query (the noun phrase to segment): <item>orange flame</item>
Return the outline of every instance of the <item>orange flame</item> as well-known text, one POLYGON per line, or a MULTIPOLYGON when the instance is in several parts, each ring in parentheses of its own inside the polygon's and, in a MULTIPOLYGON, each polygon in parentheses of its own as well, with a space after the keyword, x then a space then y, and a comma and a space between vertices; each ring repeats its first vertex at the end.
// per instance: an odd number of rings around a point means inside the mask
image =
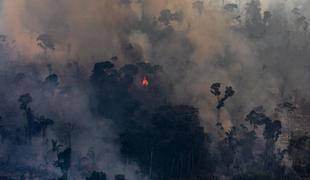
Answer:
POLYGON ((149 82, 145 76, 142 82, 142 84, 145 88, 146 87, 149 85, 149 82))

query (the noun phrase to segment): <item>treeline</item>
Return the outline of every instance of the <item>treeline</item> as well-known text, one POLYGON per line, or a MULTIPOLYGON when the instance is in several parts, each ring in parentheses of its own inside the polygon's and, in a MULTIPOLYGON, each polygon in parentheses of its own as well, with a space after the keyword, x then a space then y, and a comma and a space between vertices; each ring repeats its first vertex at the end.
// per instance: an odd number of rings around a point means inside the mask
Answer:
MULTIPOLYGON (((164 72, 162 67, 147 63, 127 64, 118 68, 110 61, 95 63, 89 81, 89 107, 94 117, 102 117, 111 121, 116 132, 122 160, 125 165, 138 164, 141 170, 140 174, 150 179, 161 180, 200 180, 217 179, 221 177, 236 179, 299 179, 309 177, 309 167, 310 137, 292 137, 288 148, 280 151, 276 148, 282 127, 281 121, 273 119, 266 115, 262 107, 257 108, 248 113, 242 124, 233 127, 225 131, 221 123, 215 123, 216 132, 208 132, 200 125, 199 110, 191 105, 184 105, 173 104, 169 97, 174 88, 172 83, 164 79, 164 72), (264 139, 265 145, 260 145, 258 141, 260 134, 264 139), (285 158, 291 159, 292 165, 283 163, 285 158), (145 80, 149 81, 147 85, 143 84, 145 80), (261 147, 261 150, 254 149, 261 147)), ((32 137, 41 137, 46 140, 49 148, 48 153, 54 154, 56 158, 53 163, 54 168, 58 169, 63 175, 58 180, 70 179, 69 172, 72 167, 72 151, 76 151, 70 146, 74 140, 70 131, 74 125, 73 121, 63 129, 65 142, 46 136, 45 132, 57 122, 35 112, 31 106, 33 97, 27 92, 16 99, 19 104, 19 109, 23 113, 25 125, 23 129, 16 129, 16 131, 9 131, 3 123, 4 119, 0 117, 0 133, 2 142, 9 141, 18 145, 27 144, 31 145, 32 137)), ((217 97, 218 103, 214 108, 220 111, 232 96, 238 99, 238 94, 228 85, 223 93, 221 91, 221 83, 210 84, 210 93, 217 97)), ((42 84, 46 92, 59 86, 59 77, 55 74, 50 74, 42 84)), ((107 180, 106 169, 84 174, 86 180, 107 180)), ((121 180, 126 179, 125 175, 115 175, 115 180, 121 180)), ((4 168, 10 162, 1 162, 0 167, 4 168)), ((22 174, 19 179, 27 179, 22 174)), ((48 172, 38 172, 37 174, 43 174, 48 172)), ((35 174, 34 170, 30 171, 35 174)))
MULTIPOLYGON (((173 105, 165 93, 152 94, 154 90, 160 88, 155 79, 150 78, 150 87, 144 87, 139 83, 143 76, 155 77, 162 72, 160 67, 144 63, 127 65, 117 70, 110 61, 96 64, 91 77, 91 85, 93 89, 91 104, 94 112, 98 115, 113 119, 119 134, 119 139, 122 154, 126 163, 133 161, 139 164, 144 173, 152 179, 212 179, 223 175, 235 179, 296 179, 308 176, 306 172, 307 165, 299 167, 304 170, 287 167, 283 162, 284 157, 288 156, 293 159, 292 150, 287 149, 279 151, 276 146, 282 127, 281 121, 272 119, 265 114, 262 107, 256 108, 248 114, 242 124, 225 132, 220 122, 216 124, 221 139, 213 139, 212 133, 208 133, 201 127, 197 109, 190 105, 173 105), (264 149, 258 155, 256 150, 259 129, 263 129, 262 135, 265 141, 264 149), (216 144, 216 152, 210 149, 211 142, 216 144)), ((222 96, 220 83, 215 83, 210 86, 211 93, 217 97, 218 101, 217 109, 223 108, 224 102, 235 94, 234 90, 228 86, 222 96)), ((290 146, 295 146, 292 139, 290 146)), ((303 143, 304 148, 309 145, 303 143)))

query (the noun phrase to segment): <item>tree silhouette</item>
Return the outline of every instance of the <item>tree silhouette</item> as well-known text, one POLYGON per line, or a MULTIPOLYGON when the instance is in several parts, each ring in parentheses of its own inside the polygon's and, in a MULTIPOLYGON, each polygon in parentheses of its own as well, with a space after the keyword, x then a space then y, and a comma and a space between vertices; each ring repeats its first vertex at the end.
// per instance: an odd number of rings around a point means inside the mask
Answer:
POLYGON ((30 94, 28 93, 26 94, 24 94, 20 96, 18 100, 20 103, 20 109, 25 110, 28 108, 28 103, 29 105, 32 101, 32 98, 30 94))
POLYGON ((67 174, 69 169, 71 165, 71 148, 66 148, 65 150, 57 153, 57 161, 54 162, 54 166, 60 168, 63 174, 63 177, 67 178, 67 174))
POLYGON ((230 97, 232 97, 235 93, 235 91, 231 88, 233 87, 226 87, 224 96, 222 98, 220 97, 221 93, 220 89, 221 85, 220 83, 213 83, 210 88, 212 90, 210 90, 213 95, 217 97, 218 103, 216 107, 218 110, 222 108, 223 106, 224 108, 224 104, 226 100, 230 97))
POLYGON ((35 136, 40 134, 41 133, 44 138, 45 135, 45 130, 46 130, 48 126, 50 126, 54 124, 54 121, 43 116, 36 116, 33 111, 29 106, 29 105, 32 101, 32 98, 30 94, 28 93, 20 96, 18 100, 20 103, 20 109, 24 111, 24 114, 27 121, 26 131, 26 135, 31 141, 32 136, 35 136))
POLYGON ((173 13, 168 9, 165 9, 160 12, 160 18, 159 16, 158 21, 164 24, 164 25, 168 25, 172 22, 170 21, 182 21, 183 19, 183 13, 184 12, 180 11, 173 13))
POLYGON ((204 8, 204 4, 203 1, 196 1, 192 3, 193 8, 197 10, 200 15, 202 13, 204 8))
POLYGON ((93 171, 91 175, 88 177, 86 177, 86 180, 107 180, 106 174, 102 172, 93 171))

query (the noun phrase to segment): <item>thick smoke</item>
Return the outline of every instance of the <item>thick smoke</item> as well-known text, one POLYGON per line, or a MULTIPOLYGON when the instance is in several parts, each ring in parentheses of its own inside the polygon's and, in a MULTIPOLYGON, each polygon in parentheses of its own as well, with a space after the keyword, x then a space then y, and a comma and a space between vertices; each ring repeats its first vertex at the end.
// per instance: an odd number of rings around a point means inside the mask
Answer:
MULTIPOLYGON (((106 170, 111 175, 122 173, 135 180, 135 171, 139 171, 135 164, 128 166, 120 160, 114 129, 108 120, 104 120, 93 117, 88 107, 88 77, 95 62, 112 59, 118 67, 130 63, 148 62, 161 65, 165 73, 161 78, 171 83, 174 89, 167 95, 174 104, 191 104, 199 109, 201 119, 206 131, 216 131, 213 127, 218 121, 222 123, 226 131, 238 123, 255 107, 262 105, 271 116, 278 104, 284 101, 293 101, 296 93, 308 100, 309 96, 308 87, 309 75, 309 40, 308 23, 310 3, 305 0, 292 0, 230 1, 206 0, 202 1, 180 0, 61 0, 1 0, 0 30, 6 39, 1 45, 1 84, 7 88, 1 89, 3 102, 10 105, 8 112, 17 112, 16 123, 22 117, 16 97, 29 92, 34 100, 31 105, 36 112, 56 120, 56 129, 49 133, 56 138, 58 129, 70 122, 75 122, 77 129, 81 128, 81 133, 71 135, 76 137, 76 141, 72 145, 73 149, 80 149, 72 157, 78 159, 94 150, 99 162, 91 170, 106 170), (217 100, 210 92, 210 85, 215 82, 220 82, 235 89, 237 94, 225 102, 226 107, 216 110, 217 100), (51 71, 60 76, 60 85, 52 92, 44 92, 40 87, 46 76, 51 75, 51 71), (38 46, 40 34, 50 38, 56 48, 38 46), (25 80, 16 88, 16 77, 24 76, 20 73, 26 74, 25 80), (107 141, 102 145, 98 145, 102 138, 107 141), (88 136, 94 141, 89 142, 88 136), (6 77, 9 73, 13 77, 6 77), (50 64, 50 68, 45 67, 50 64)), ((38 153, 45 150, 38 148, 38 153)))
MULTIPOLYGON (((8 36, 9 40, 14 41, 15 50, 26 59, 33 59, 44 52, 37 46, 36 37, 43 33, 49 34, 55 42, 57 50, 48 52, 53 60, 62 62, 78 58, 80 63, 87 66, 99 59, 111 57, 117 54, 121 64, 130 61, 146 61, 163 65, 172 81, 177 81, 175 94, 172 95, 178 103, 192 103, 200 108, 201 114, 207 122, 214 118, 214 110, 210 107, 214 104, 208 92, 208 88, 213 81, 220 81, 226 84, 232 84, 243 96, 232 104, 236 107, 246 104, 248 109, 244 109, 244 112, 260 104, 265 104, 269 107, 273 107, 277 102, 277 97, 273 94, 279 94, 279 89, 285 83, 293 87, 304 85, 305 80, 299 84, 294 83, 296 76, 307 76, 306 70, 300 72, 295 61, 293 65, 298 69, 289 71, 293 74, 286 75, 286 69, 293 66, 284 60, 283 66, 284 70, 275 76, 274 69, 278 71, 279 67, 268 67, 273 66, 272 61, 277 61, 278 57, 273 57, 272 53, 267 57, 260 57, 270 44, 263 44, 256 40, 249 39, 241 33, 234 31, 230 25, 232 19, 224 15, 219 2, 211 1, 204 1, 204 9, 200 12, 193 8, 192 1, 169 1, 165 0, 157 1, 147 0, 139 2, 135 1, 108 1, 55 1, 22 0, 18 2, 3 1, 2 8, 2 28, 8 36), (167 28, 162 24, 158 24, 151 33, 148 28, 154 28, 150 23, 154 17, 158 17, 163 9, 168 9, 172 12, 182 12, 183 21, 172 21, 168 24, 174 29, 171 33, 168 28, 166 34, 161 34, 158 29, 167 28), (262 67, 266 67, 274 72, 263 72, 262 67), (132 45, 135 50, 128 49, 128 44, 132 45), (291 78, 288 82, 284 78, 291 78), (256 81, 261 78, 265 80, 256 81), (257 98, 253 99, 254 94, 257 98)), ((301 13, 306 12, 303 1, 290 2, 284 3, 273 1, 261 1, 262 10, 272 10, 282 4, 276 13, 283 21, 292 18, 290 10, 294 7, 301 7, 301 13)), ((275 43, 282 44, 281 34, 266 40, 275 43)), ((246 6, 246 2, 240 2, 240 12, 246 6)), ((229 113, 222 112, 229 119, 229 113)), ((277 30, 270 29, 275 33, 277 30)), ((276 52, 280 54, 285 52, 276 52)))
POLYGON ((117 138, 113 130, 113 126, 108 120, 95 118, 91 114, 88 105, 87 89, 85 89, 85 79, 79 78, 84 73, 78 69, 79 67, 73 64, 68 64, 62 79, 56 82, 45 79, 50 73, 56 73, 52 67, 42 68, 42 65, 30 64, 29 65, 13 63, 4 67, 8 69, 1 68, 1 84, 6 86, 6 88, 1 88, 1 115, 3 119, 2 125, 6 128, 7 135, 2 136, 1 163, 8 162, 1 169, 1 175, 13 174, 20 175, 26 172, 33 172, 42 173, 41 178, 54 178, 61 175, 61 171, 54 167, 53 163, 57 158, 52 145, 54 140, 64 149, 68 147, 72 148, 70 177, 77 179, 87 176, 93 171, 105 171, 110 178, 117 174, 124 174, 130 179, 138 179, 136 172, 139 169, 134 165, 127 165, 123 163, 119 156, 119 148, 116 142, 117 138), (27 123, 25 115, 19 108, 18 97, 29 92, 33 100, 29 106, 34 112, 35 116, 46 117, 54 120, 54 127, 47 130, 43 136, 34 137, 31 141, 31 144, 23 144, 25 140, 23 127, 27 123), (6 137, 14 139, 14 143, 5 139, 6 137))

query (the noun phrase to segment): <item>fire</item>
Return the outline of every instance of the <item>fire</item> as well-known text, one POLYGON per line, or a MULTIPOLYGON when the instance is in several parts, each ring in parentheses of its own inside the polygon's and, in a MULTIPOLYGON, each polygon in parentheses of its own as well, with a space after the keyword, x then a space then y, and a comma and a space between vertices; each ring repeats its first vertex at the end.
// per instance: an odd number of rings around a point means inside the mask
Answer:
POLYGON ((149 85, 149 82, 145 76, 142 82, 142 84, 145 88, 146 87, 149 85))

